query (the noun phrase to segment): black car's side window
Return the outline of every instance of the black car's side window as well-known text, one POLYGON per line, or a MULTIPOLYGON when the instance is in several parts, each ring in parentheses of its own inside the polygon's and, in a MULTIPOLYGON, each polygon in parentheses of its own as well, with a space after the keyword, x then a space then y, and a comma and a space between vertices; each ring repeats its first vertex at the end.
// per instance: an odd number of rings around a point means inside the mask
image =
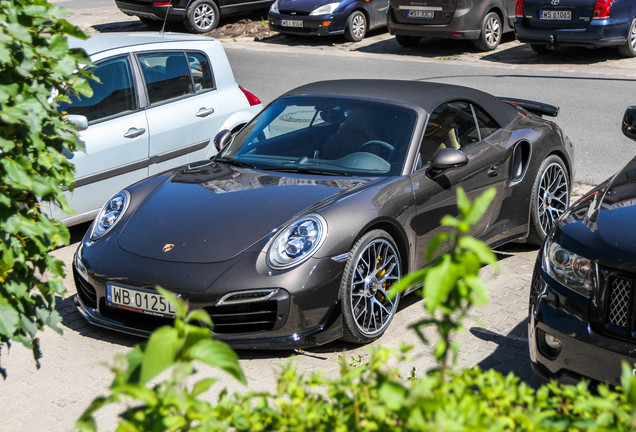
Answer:
POLYGON ((184 52, 153 52, 138 54, 138 58, 144 78, 150 104, 152 105, 164 102, 184 96, 193 93, 194 89, 186 56, 184 52))
POLYGON ((437 152, 444 148, 460 149, 482 140, 497 130, 498 126, 492 118, 479 107, 467 101, 453 101, 442 104, 430 114, 420 149, 420 161, 418 168, 429 163, 437 152))
POLYGON ((136 100, 130 64, 128 56, 123 56, 106 60, 99 63, 94 67, 89 69, 98 80, 91 80, 89 83, 93 91, 93 95, 89 97, 81 96, 71 97, 70 103, 61 103, 57 109, 61 112, 65 112, 69 114, 82 115, 86 117, 89 123, 106 119, 136 110, 136 100))

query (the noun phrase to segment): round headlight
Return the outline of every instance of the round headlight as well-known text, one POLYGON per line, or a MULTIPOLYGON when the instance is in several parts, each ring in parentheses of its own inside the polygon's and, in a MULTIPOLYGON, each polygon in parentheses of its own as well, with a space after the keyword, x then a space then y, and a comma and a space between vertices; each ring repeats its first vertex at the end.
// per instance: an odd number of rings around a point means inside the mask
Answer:
POLYGON ((116 225, 127 209, 130 201, 130 195, 128 191, 124 190, 111 198, 103 207, 99 213, 93 224, 90 236, 90 239, 94 241, 102 237, 116 225))
POLYGON ((319 215, 308 215, 297 220, 276 235, 270 247, 268 255, 268 262, 269 266, 275 269, 285 269, 299 264, 312 256, 315 252, 323 243, 327 233, 327 225, 325 220, 319 215))
POLYGON ((597 267, 595 262, 571 252, 552 239, 547 239, 544 245, 542 267, 544 271, 558 282, 576 292, 589 298, 591 295, 596 285, 596 279, 597 267))

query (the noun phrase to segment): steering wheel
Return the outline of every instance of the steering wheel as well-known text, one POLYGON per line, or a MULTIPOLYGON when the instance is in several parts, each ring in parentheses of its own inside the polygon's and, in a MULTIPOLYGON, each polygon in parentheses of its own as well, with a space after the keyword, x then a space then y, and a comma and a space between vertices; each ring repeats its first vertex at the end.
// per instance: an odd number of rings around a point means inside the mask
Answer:
MULTIPOLYGON (((364 149, 375 145, 386 149, 390 152, 393 152, 395 149, 395 147, 388 143, 380 140, 370 140, 365 143, 361 146, 359 151, 368 151, 364 149)), ((372 153, 374 152, 370 152, 368 153, 372 153)))

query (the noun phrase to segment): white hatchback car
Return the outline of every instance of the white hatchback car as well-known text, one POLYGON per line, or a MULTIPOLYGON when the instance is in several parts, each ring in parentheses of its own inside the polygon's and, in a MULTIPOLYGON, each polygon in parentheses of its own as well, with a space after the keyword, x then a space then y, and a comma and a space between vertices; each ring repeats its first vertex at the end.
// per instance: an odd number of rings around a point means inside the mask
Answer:
POLYGON ((78 214, 70 216, 62 212, 59 208, 43 203, 42 207, 50 216, 70 225, 92 220, 106 201, 116 192, 139 180, 177 166, 213 156, 217 152, 212 140, 219 131, 226 129, 236 132, 263 108, 258 98, 237 84, 222 45, 219 41, 209 37, 184 34, 136 32, 96 34, 85 40, 70 39, 68 45, 84 49, 95 66, 90 69, 101 82, 92 81, 93 96, 73 98, 71 102, 62 104, 58 109, 68 114, 71 122, 78 126, 80 139, 85 143, 85 149, 68 156, 75 165, 75 189, 67 194, 67 199, 78 214))

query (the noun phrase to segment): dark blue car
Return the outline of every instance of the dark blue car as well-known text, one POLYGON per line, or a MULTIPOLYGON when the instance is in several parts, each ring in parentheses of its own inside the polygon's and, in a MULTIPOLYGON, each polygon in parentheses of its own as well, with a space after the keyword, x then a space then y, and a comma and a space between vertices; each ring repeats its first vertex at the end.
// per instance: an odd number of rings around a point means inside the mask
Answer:
POLYGON ((545 52, 559 46, 578 46, 595 47, 614 46, 618 47, 620 54, 626 57, 636 57, 636 0, 517 0, 515 30, 517 39, 522 42, 530 43, 533 50, 540 53, 545 52))
POLYGON ((368 30, 386 26, 388 4, 388 0, 345 0, 341 1, 327 0, 276 0, 272 5, 269 12, 268 19, 270 28, 284 34, 320 36, 344 34, 345 40, 357 42, 364 38, 368 30))

